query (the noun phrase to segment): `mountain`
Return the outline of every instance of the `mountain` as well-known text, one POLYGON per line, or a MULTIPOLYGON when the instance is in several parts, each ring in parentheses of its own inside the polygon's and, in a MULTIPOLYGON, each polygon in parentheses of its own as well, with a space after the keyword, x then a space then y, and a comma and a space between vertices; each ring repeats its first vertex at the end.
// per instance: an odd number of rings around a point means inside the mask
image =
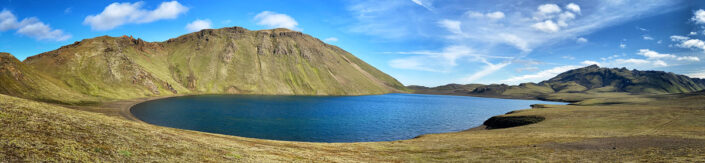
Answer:
POLYGON ((705 80, 696 78, 691 78, 684 75, 680 75, 668 72, 658 71, 647 71, 629 70, 625 68, 601 68, 596 65, 592 65, 587 67, 568 71, 560 74, 555 77, 541 83, 557 87, 553 89, 560 91, 566 89, 572 89, 569 91, 603 91, 626 92, 643 94, 644 93, 682 93, 693 92, 705 89, 705 80), (561 88, 559 84, 570 84, 565 88, 561 88))
POLYGON ((562 73, 548 80, 543 81, 537 84, 533 83, 524 83, 513 86, 502 84, 483 85, 479 84, 469 84, 465 85, 455 84, 450 84, 431 88, 420 86, 409 86, 409 88, 415 90, 416 93, 465 95, 495 97, 520 98, 537 99, 549 94, 562 93, 593 93, 616 92, 624 92, 634 94, 660 94, 693 92, 705 90, 705 79, 691 78, 684 75, 680 75, 668 72, 658 71, 649 71, 629 70, 625 68, 602 68, 596 65, 592 65, 586 67, 570 70, 562 73))
MULTIPOLYGON (((275 94, 298 95, 350 95, 379 94, 395 92, 406 92, 407 88, 395 79, 336 46, 330 45, 303 33, 286 29, 277 29, 252 31, 239 27, 217 29, 207 29, 185 35, 162 42, 148 42, 128 36, 116 37, 104 36, 88 39, 28 58, 22 62, 13 61, 10 65, 2 62, 2 66, 20 67, 32 81, 40 81, 37 85, 48 83, 54 84, 59 89, 85 96, 103 100, 108 99, 123 99, 152 96, 182 94, 275 94)), ((3 94, 38 94, 34 84, 28 84, 21 89, 12 89, 4 90, 3 94)), ((15 88, 17 84, 13 84, 2 82, 0 88, 15 88)), ((14 80, 21 85, 25 80, 14 80)), ((58 100, 64 99, 54 96, 58 100)))
POLYGON ((69 89, 64 83, 60 81, 38 72, 28 67, 21 62, 9 53, 4 53, 0 52, 0 94, 5 94, 20 97, 33 99, 41 101, 58 102, 77 103, 81 101, 90 101, 95 99, 81 94, 69 89))

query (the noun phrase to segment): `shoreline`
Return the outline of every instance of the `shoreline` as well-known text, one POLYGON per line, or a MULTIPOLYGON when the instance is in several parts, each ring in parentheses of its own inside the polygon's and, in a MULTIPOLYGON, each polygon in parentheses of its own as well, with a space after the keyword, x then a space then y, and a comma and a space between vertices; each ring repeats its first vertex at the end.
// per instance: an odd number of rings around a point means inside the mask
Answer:
POLYGON ((77 153, 82 155, 63 159, 70 160, 85 160, 92 159, 133 161, 146 160, 169 162, 191 159, 190 162, 208 161, 221 162, 260 162, 264 160, 291 162, 299 161, 334 162, 358 161, 381 162, 463 162, 475 160, 516 161, 526 160, 545 161, 588 160, 610 162, 621 160, 642 160, 646 158, 665 161, 676 160, 687 162, 705 159, 702 155, 705 142, 702 104, 705 94, 701 93, 696 96, 672 95, 658 96, 661 101, 644 101, 640 103, 620 105, 592 105, 586 106, 556 105, 546 109, 526 109, 512 113, 518 116, 537 115, 546 117, 550 120, 526 126, 486 131, 482 126, 471 126, 468 130, 422 135, 412 139, 393 141, 344 143, 326 143, 282 141, 218 134, 160 126, 128 120, 113 109, 117 106, 125 108, 143 101, 172 97, 168 96, 141 98, 106 103, 103 110, 100 104, 91 105, 93 112, 83 112, 54 105, 2 95, 0 106, 9 110, 0 112, 0 117, 9 118, 10 135, 18 134, 13 139, 28 145, 11 148, 0 152, 8 154, 5 158, 16 159, 26 158, 38 160, 48 158, 57 158, 77 153), (39 117, 39 124, 27 128, 28 117, 39 117), (66 146, 79 146, 81 150, 62 151, 52 150, 66 146), (52 148, 37 148, 31 144, 47 144, 52 148), (45 154, 27 153, 38 150, 45 154), (109 116, 95 111, 109 112, 109 116), (95 152, 97 148, 104 152, 95 152), (659 151, 655 156, 653 150, 659 151))
MULTIPOLYGON (((178 97, 190 96, 209 95, 253 95, 251 94, 184 94, 180 95, 176 95, 153 97, 149 97, 126 100, 121 100, 110 102, 103 103, 100 107, 105 107, 115 109, 117 109, 120 117, 127 120, 138 122, 161 127, 171 128, 173 127, 162 126, 149 123, 143 121, 136 117, 132 114, 131 110, 135 105, 146 102, 156 100, 178 97)), ((418 139, 427 135, 443 134, 465 132, 488 130, 484 124, 480 124, 480 125, 468 128, 463 130, 439 133, 432 133, 422 134, 409 139, 405 139, 388 141, 380 141, 358 142, 342 142, 345 143, 358 143, 381 142, 385 142, 404 141, 418 139)), ((533 100, 553 102, 562 102, 560 101, 555 101, 532 99, 510 98, 486 97, 478 97, 480 98, 512 99, 521 100, 533 100)), ((277 140, 256 138, 246 137, 234 135, 227 135, 232 136, 255 139, 263 140, 280 141, 284 141, 286 140, 277 140)), ((454 96, 461 96, 463 95, 441 94, 420 94, 422 95, 431 95, 454 96)), ((516 109, 504 114, 495 115, 491 117, 507 115, 514 111, 521 110, 525 110, 523 109, 516 109)), ((287 142, 319 143, 328 143, 326 142, 316 142, 296 141, 285 141, 287 142)), ((219 133, 214 133, 192 130, 188 130, 191 131, 200 132, 212 134, 217 134, 219 133)), ((404 94, 418 94, 420 93, 401 93, 404 94)), ((382 94, 368 94, 371 95, 384 95, 382 94)), ((351 95, 354 96, 367 96, 365 95, 351 95)), ((479 96, 464 96, 467 97, 477 97, 479 96)), ((527 109, 531 109, 533 107, 529 106, 527 109)), ((278 95, 269 95, 272 96, 280 96, 278 95)), ((488 117, 485 121, 489 120, 488 117)), ((296 94, 291 96, 297 96, 296 94)), ((565 105, 572 104, 569 103, 565 105)))

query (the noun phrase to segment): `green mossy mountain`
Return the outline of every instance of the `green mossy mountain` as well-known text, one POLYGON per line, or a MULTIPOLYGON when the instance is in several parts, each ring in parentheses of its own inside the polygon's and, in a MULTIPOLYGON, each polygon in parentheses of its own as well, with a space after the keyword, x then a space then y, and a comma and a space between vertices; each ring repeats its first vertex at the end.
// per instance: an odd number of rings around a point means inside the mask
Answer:
POLYGON ((626 92, 642 94, 647 93, 686 93, 699 91, 705 89, 705 80, 667 72, 659 71, 647 71, 629 70, 625 68, 601 68, 596 65, 592 65, 587 67, 568 71, 560 74, 555 77, 540 83, 554 87, 564 84, 568 84, 570 86, 553 88, 558 91, 567 90, 579 92, 584 91, 599 91, 626 92))
POLYGON ((520 98, 540 99, 549 94, 568 93, 594 93, 617 92, 624 92, 634 94, 658 94, 681 93, 695 92, 705 90, 705 79, 691 78, 684 75, 680 75, 668 72, 658 71, 649 71, 629 70, 625 68, 602 68, 596 65, 592 65, 586 67, 570 70, 562 73, 548 80, 538 83, 524 83, 512 86, 503 84, 493 84, 489 85, 475 84, 469 84, 465 85, 457 84, 450 84, 431 88, 420 86, 410 86, 408 87, 418 93, 467 95, 476 96, 520 98))
POLYGON ((14 96, 49 102, 68 103, 80 103, 84 101, 93 101, 97 100, 96 98, 84 95, 69 89, 67 85, 60 81, 29 68, 9 53, 0 53, 0 94, 4 94, 14 96))
POLYGON ((13 67, 36 83, 27 82, 18 78, 13 78, 12 71, 2 72, 1 93, 12 95, 25 94, 19 97, 36 99, 35 95, 53 101, 66 101, 65 96, 47 94, 55 89, 82 98, 73 98, 78 100, 93 101, 184 94, 266 94, 289 95, 353 95, 378 94, 408 91, 405 87, 395 79, 336 46, 330 45, 303 33, 286 29, 279 29, 252 31, 239 27, 217 29, 207 29, 185 35, 162 42, 148 42, 128 36, 116 37, 105 36, 88 39, 28 58, 21 63, 8 54, 3 54, 15 60, 8 64, 4 60, 0 66, 13 67), (50 89, 38 90, 33 88, 53 84, 50 89))

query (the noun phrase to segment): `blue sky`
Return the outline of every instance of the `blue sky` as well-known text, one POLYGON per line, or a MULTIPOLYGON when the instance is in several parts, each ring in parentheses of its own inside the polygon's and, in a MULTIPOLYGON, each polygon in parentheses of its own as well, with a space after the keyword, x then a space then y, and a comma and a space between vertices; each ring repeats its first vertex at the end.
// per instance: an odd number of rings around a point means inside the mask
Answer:
POLYGON ((21 59, 84 39, 105 35, 115 36, 130 35, 149 41, 161 41, 201 29, 240 26, 253 30, 283 27, 304 32, 348 51, 407 85, 435 86, 450 83, 497 83, 516 84, 524 82, 539 82, 567 70, 593 64, 605 67, 624 67, 633 69, 669 71, 705 79, 705 1, 653 0, 649 1, 625 0, 554 0, 550 1, 436 0, 417 0, 283 1, 200 1, 34 1, 0 0, 0 51, 11 53, 21 59))

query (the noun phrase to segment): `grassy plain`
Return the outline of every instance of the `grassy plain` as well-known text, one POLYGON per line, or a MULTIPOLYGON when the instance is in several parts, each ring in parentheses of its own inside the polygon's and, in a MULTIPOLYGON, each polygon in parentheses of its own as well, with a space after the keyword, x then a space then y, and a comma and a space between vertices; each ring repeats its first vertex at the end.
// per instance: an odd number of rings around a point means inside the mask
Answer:
MULTIPOLYGON (((425 135, 409 140, 384 142, 342 143, 316 143, 264 140, 199 132, 156 126, 137 121, 129 120, 118 112, 133 103, 145 100, 120 101, 96 105, 71 108, 0 95, 0 141, 0 161, 86 161, 173 162, 177 161, 222 162, 259 162, 263 161, 280 162, 361 162, 496 161, 566 161, 623 162, 627 161, 682 162, 705 161, 705 118, 705 93, 686 94, 644 96, 621 94, 587 95, 574 105, 546 105, 539 108, 519 110, 503 116, 538 116, 545 117, 544 121, 534 124, 510 128, 487 130, 480 127, 461 132, 425 135)), ((578 97, 575 95, 557 95, 555 97, 578 97)))

